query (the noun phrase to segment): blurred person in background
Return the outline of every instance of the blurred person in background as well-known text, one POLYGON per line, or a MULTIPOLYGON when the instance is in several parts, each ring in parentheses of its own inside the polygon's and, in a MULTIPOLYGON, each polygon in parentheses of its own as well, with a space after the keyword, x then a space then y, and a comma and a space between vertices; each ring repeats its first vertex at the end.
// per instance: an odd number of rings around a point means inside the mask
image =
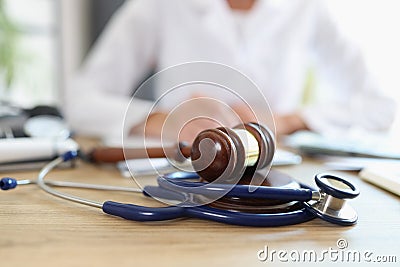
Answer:
MULTIPOLYGON (((101 136, 121 134, 124 115, 133 91, 151 70, 159 71, 174 65, 194 61, 209 61, 228 65, 242 72, 255 82, 268 100, 275 119, 277 134, 282 135, 305 129, 320 132, 358 127, 371 131, 387 130, 393 121, 395 111, 394 102, 384 96, 371 78, 360 51, 342 36, 323 1, 316 0, 133 0, 127 2, 114 16, 100 39, 92 50, 77 76, 69 85, 66 95, 66 114, 73 128, 79 133, 101 136), (310 105, 302 106, 307 75, 310 69, 311 61, 317 71, 332 86, 316 88, 316 96, 310 105)), ((146 123, 146 132, 158 137, 169 110, 153 113, 146 123)), ((137 108, 135 120, 125 122, 139 130, 152 103, 144 100, 135 99, 133 103, 137 108)), ((182 139, 190 141, 201 129, 214 127, 211 122, 200 122, 182 131, 182 139)), ((253 117, 247 108, 239 105, 232 107, 244 121, 251 121, 253 117)))

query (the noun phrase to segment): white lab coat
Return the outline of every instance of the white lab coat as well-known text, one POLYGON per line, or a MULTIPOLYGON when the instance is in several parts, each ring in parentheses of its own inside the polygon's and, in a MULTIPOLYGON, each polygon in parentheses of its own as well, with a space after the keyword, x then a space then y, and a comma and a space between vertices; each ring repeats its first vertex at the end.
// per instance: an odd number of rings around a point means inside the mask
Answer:
MULTIPOLYGON (((221 63, 237 68, 253 80, 266 96, 274 113, 283 114, 299 111, 311 129, 321 132, 358 126, 371 130, 381 130, 390 126, 394 115, 394 104, 390 99, 383 97, 371 80, 362 57, 358 50, 341 36, 321 0, 258 0, 252 10, 243 16, 232 11, 225 0, 134 0, 126 3, 117 13, 92 51, 83 67, 66 92, 66 115, 74 129, 83 134, 110 135, 121 133, 124 116, 132 91, 151 69, 160 70, 173 65, 191 61, 209 61, 221 63), (311 106, 301 107, 306 74, 310 67, 310 62, 314 62, 318 73, 327 78, 331 86, 319 88, 311 106)), ((125 122, 129 126, 137 123, 144 118, 152 103, 134 99, 137 114, 133 120, 125 122)))

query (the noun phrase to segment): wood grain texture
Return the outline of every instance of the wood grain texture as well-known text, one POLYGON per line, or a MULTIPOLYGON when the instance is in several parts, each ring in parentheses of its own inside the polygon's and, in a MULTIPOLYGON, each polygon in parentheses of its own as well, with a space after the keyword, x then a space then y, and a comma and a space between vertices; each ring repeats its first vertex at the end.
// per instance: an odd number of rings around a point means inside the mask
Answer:
MULTIPOLYGON (((48 195, 34 186, 25 186, 9 192, 0 192, 0 250, 1 266, 201 266, 264 266, 270 263, 257 260, 257 252, 265 246, 272 250, 296 250, 313 249, 318 253, 331 247, 337 248, 336 243, 339 238, 345 239, 352 250, 371 251, 376 255, 395 255, 400 262, 399 248, 400 232, 400 205, 399 198, 362 181, 352 173, 342 173, 359 186, 362 195, 351 202, 359 214, 359 223, 352 227, 338 227, 317 219, 300 225, 269 228, 257 228, 233 226, 194 219, 183 219, 159 223, 141 223, 128 221, 103 214, 101 210, 72 203, 48 195)), ((132 180, 121 177, 114 167, 96 166, 80 162, 75 169, 59 170, 53 172, 48 179, 127 186, 136 186, 132 180)), ((99 192, 87 190, 68 189, 64 191, 101 201, 110 200, 154 206, 162 205, 139 194, 129 193, 99 192)), ((305 183, 312 184, 314 174, 325 170, 323 166, 314 161, 306 161, 303 165, 281 168, 280 170, 290 174, 305 183)), ((37 172, 4 173, 0 176, 16 176, 21 179, 34 178, 37 172)), ((140 180, 141 183, 154 184, 154 179, 147 177, 140 180)), ((96 142, 82 140, 84 147, 89 147, 96 142)))

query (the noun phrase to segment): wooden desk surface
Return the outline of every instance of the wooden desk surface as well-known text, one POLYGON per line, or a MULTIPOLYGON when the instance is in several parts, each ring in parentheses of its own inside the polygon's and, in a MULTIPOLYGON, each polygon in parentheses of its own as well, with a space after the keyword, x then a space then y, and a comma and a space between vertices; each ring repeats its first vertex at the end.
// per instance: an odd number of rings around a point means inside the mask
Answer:
MULTIPOLYGON (((353 207, 358 211, 359 221, 357 225, 350 227, 335 226, 317 219, 299 225, 269 228, 258 228, 233 226, 195 219, 186 219, 157 223, 142 223, 128 221, 103 214, 101 210, 65 201, 49 195, 32 185, 20 187, 14 191, 0 192, 0 266, 203 266, 255 266, 281 262, 276 255, 262 263, 256 254, 267 246, 269 251, 275 250, 296 251, 302 253, 306 250, 313 250, 320 256, 324 250, 357 251, 363 254, 371 252, 368 257, 373 261, 378 256, 395 256, 389 259, 400 262, 400 203, 399 198, 362 181, 355 174, 344 173, 348 178, 359 186, 361 193, 360 197, 352 201, 353 207), (344 239, 348 246, 345 250, 340 250, 337 245, 338 239, 344 239)), ((128 186, 135 185, 132 180, 121 177, 115 168, 97 167, 79 162, 76 169, 58 170, 51 173, 49 179, 128 186)), ((111 200, 157 206, 155 202, 138 194, 129 193, 99 192, 67 189, 63 191, 76 193, 82 196, 102 201, 111 200)), ((323 166, 307 160, 303 165, 279 168, 304 182, 313 184, 313 175, 324 170, 323 166)), ((34 178, 37 172, 3 173, 0 176, 15 176, 21 179, 34 178)), ((330 260, 325 253, 324 264, 334 264, 336 255, 330 260)), ((292 262, 288 255, 281 258, 292 262)), ((345 259, 341 264, 349 264, 345 259)), ((396 262, 389 265, 396 266, 396 262)))

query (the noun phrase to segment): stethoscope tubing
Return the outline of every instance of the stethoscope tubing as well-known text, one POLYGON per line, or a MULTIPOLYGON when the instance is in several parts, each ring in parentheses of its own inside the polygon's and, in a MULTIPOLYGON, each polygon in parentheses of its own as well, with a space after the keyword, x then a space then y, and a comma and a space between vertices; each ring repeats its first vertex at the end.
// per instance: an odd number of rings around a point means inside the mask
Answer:
MULTIPOLYGON (((261 227, 291 225, 308 221, 316 217, 304 208, 289 212, 273 214, 256 214, 230 211, 213 208, 206 206, 190 206, 186 207, 176 206, 163 207, 159 208, 148 207, 131 204, 118 203, 111 201, 107 201, 103 203, 79 197, 61 192, 53 188, 51 184, 45 181, 45 177, 57 166, 63 162, 68 161, 76 157, 75 153, 68 153, 52 161, 48 164, 39 172, 36 184, 47 193, 66 200, 102 209, 107 214, 120 217, 125 219, 144 222, 149 221, 161 221, 172 220, 184 217, 189 217, 214 221, 229 224, 247 226, 257 226, 261 227)), ((190 193, 185 193, 172 191, 162 187, 147 187, 143 193, 148 196, 156 196, 173 199, 184 202, 190 201, 190 193)), ((103 186, 89 185, 85 188, 97 189, 98 186, 103 190, 107 190, 103 186)), ((26 180, 20 184, 30 184, 26 180)), ((64 186, 62 182, 58 182, 58 186, 64 186)), ((79 187, 79 184, 73 184, 73 187, 79 187)), ((191 173, 186 177, 191 178, 191 173)))
POLYGON ((103 204, 103 211, 108 214, 129 220, 145 222, 152 221, 163 221, 172 220, 184 217, 189 217, 213 221, 227 224, 245 226, 262 227, 283 226, 297 224, 309 221, 317 217, 304 208, 289 212, 273 214, 257 214, 247 213, 217 209, 206 206, 188 207, 181 207, 175 206, 159 208, 145 207, 132 204, 125 204, 108 201, 103 204))
POLYGON ((280 188, 268 187, 241 185, 215 184, 211 183, 204 183, 194 182, 178 181, 175 179, 169 179, 165 177, 158 177, 158 184, 162 187, 170 190, 179 192, 203 195, 208 197, 219 196, 246 198, 251 198, 277 200, 300 201, 308 201, 312 199, 313 190, 302 188, 280 188))
MULTIPOLYGON (((71 160, 76 157, 78 153, 70 152, 50 162, 39 172, 36 183, 41 189, 50 194, 70 201, 102 209, 105 213, 133 221, 163 221, 177 219, 183 217, 190 217, 209 220, 229 224, 247 226, 258 226, 262 227, 298 224, 319 217, 331 222, 343 225, 353 225, 357 219, 356 213, 348 219, 339 218, 318 214, 306 203, 313 198, 313 193, 320 193, 305 185, 298 189, 272 188, 244 186, 240 185, 233 186, 196 183, 177 180, 183 178, 190 179, 198 176, 191 173, 178 173, 158 178, 159 187, 147 186, 143 189, 130 189, 119 187, 73 183, 57 181, 48 182, 44 179, 54 168, 63 162, 71 160), (229 196, 297 201, 304 206, 296 210, 280 213, 272 213, 258 214, 232 211, 214 208, 200 203, 196 203, 196 196, 200 195, 207 196, 214 196, 215 192, 221 195, 221 191, 229 196), (180 204, 173 206, 156 208, 108 201, 103 203, 83 198, 56 190, 53 186, 63 186, 79 188, 141 192, 145 195, 153 198, 168 199, 180 202, 180 204)), ((357 196, 359 192, 353 185, 341 178, 328 175, 323 175, 317 178, 323 183, 321 178, 331 178, 340 182, 345 182, 351 190, 340 190, 338 194, 349 198, 357 196)), ((2 186, 3 190, 15 188, 17 182, 10 178, 2 186)), ((27 180, 22 180, 19 184, 29 184, 34 182, 27 180)), ((330 187, 323 184, 324 187, 330 187)))
MULTIPOLYGON (((140 206, 139 205, 118 203, 110 201, 103 203, 102 211, 108 214, 129 220, 145 222, 152 221, 164 221, 187 217, 196 218, 234 225, 261 227, 283 226, 297 224, 309 221, 317 217, 311 213, 304 207, 297 210, 288 212, 271 214, 257 214, 217 209, 204 205, 199 205, 193 202, 192 196, 197 194, 185 192, 172 191, 160 185, 161 186, 148 186, 144 188, 145 195, 155 198, 175 200, 181 202, 180 206, 174 206, 157 208, 140 206)), ((311 190, 307 186, 305 189, 311 190)))

